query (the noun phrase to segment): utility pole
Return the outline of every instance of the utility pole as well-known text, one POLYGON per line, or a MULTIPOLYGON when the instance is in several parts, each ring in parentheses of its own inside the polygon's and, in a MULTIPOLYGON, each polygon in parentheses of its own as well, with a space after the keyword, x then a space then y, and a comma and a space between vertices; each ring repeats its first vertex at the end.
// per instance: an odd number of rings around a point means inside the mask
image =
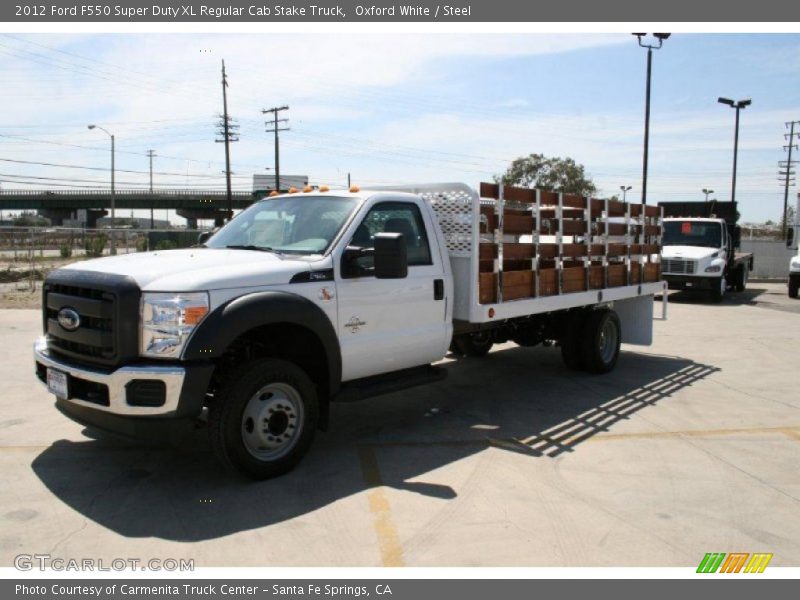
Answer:
POLYGON ((351 174, 349 171, 347 174, 347 185, 348 191, 351 187, 351 174))
POLYGON ((222 136, 222 139, 215 139, 215 142, 225 144, 225 158, 226 166, 225 173, 226 177, 227 215, 229 221, 232 217, 232 197, 231 180, 230 157, 230 143, 239 141, 238 132, 238 125, 233 123, 228 113, 227 100, 227 89, 228 85, 225 67, 224 58, 222 61, 222 82, 223 104, 223 113, 218 124, 219 129, 218 133, 222 136))
POLYGON ((147 152, 149 159, 149 191, 151 195, 150 223, 150 230, 155 229, 154 224, 154 208, 152 196, 153 192, 153 159, 155 155, 155 151, 151 149, 147 152))
POLYGON ((283 106, 262 110, 262 114, 272 113, 273 117, 272 122, 265 122, 267 133, 274 133, 275 155, 274 169, 275 171, 275 190, 280 192, 280 172, 279 149, 279 131, 289 131, 290 127, 281 127, 281 124, 286 124, 289 119, 278 119, 279 112, 290 109, 288 105, 283 106))
POLYGON ((787 161, 778 163, 780 169, 779 176, 783 178, 778 180, 784 184, 783 218, 782 219, 782 238, 786 238, 788 224, 787 220, 789 185, 795 181, 791 178, 795 173, 792 169, 794 164, 798 161, 792 161, 792 150, 798 148, 797 144, 794 144, 794 139, 796 135, 800 138, 800 133, 795 134, 795 126, 800 125, 800 121, 785 122, 786 127, 790 128, 790 133, 783 136, 788 140, 788 145, 783 146, 783 150, 788 150, 788 157, 787 161))

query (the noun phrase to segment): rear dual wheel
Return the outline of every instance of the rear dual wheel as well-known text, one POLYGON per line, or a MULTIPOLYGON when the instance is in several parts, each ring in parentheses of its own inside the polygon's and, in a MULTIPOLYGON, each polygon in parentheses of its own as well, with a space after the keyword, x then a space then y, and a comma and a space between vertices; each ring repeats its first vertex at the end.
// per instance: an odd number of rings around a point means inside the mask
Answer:
POLYGON ((615 367, 619 354, 621 342, 621 325, 618 317, 613 310, 603 309, 586 312, 577 312, 569 318, 563 339, 561 340, 562 358, 569 369, 582 370, 594 374, 600 374, 609 372, 615 367))
POLYGON ((741 292, 745 291, 748 279, 749 271, 749 265, 745 263, 740 266, 737 270, 736 282, 734 288, 736 292, 741 292))

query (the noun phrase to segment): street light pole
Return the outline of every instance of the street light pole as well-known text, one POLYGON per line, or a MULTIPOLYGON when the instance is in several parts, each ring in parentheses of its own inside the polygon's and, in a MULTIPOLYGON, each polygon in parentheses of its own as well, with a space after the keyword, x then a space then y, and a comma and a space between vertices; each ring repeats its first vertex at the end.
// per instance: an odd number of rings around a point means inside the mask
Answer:
POLYGON ((733 163, 731 202, 735 202, 737 170, 738 145, 740 114, 740 110, 745 108, 751 104, 752 100, 748 99, 736 101, 727 98, 719 97, 717 102, 730 106, 736 110, 735 119, 734 150, 733 163))
POLYGON ((620 189, 623 193, 623 202, 627 201, 626 200, 626 196, 627 192, 628 191, 632 189, 632 186, 626 186, 622 185, 624 186, 620 186, 620 189))
POLYGON ((705 197, 705 201, 706 203, 708 202, 708 198, 710 194, 714 193, 714 190, 705 188, 704 188, 701 190, 703 194, 704 192, 705 197))
POLYGON ((93 124, 88 125, 89 130, 98 129, 110 136, 111 144, 111 220, 110 253, 115 256, 116 254, 115 224, 115 136, 104 128, 93 124))
POLYGON ((657 45, 643 42, 643 38, 647 33, 633 33, 637 38, 639 46, 647 49, 646 99, 645 106, 645 127, 644 138, 643 161, 642 191, 641 200, 642 205, 647 203, 647 180, 648 170, 649 148, 650 112, 651 84, 652 60, 652 50, 661 48, 665 40, 669 38, 671 34, 667 33, 654 33, 653 35, 658 41, 657 45))

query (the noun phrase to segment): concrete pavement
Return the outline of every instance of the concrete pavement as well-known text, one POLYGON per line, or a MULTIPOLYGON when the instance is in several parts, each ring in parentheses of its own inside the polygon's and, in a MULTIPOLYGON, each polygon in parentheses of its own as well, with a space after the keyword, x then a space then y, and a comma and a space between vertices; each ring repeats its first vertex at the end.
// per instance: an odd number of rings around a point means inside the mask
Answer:
POLYGON ((0 430, 0 565, 11 565, 16 554, 45 552, 61 558, 194 558, 197 566, 364 565, 696 566, 706 552, 773 552, 773 565, 800 566, 800 397, 797 378, 800 303, 786 298, 785 285, 753 283, 747 294, 731 294, 721 305, 673 294, 667 322, 656 321, 653 347, 625 347, 615 373, 598 377, 566 371, 557 349, 499 346, 484 359, 445 360, 451 376, 441 383, 355 404, 334 406, 330 433, 320 433, 309 455, 291 475, 257 484, 220 470, 211 456, 203 429, 179 448, 149 448, 110 439, 93 439, 55 410, 53 400, 34 377, 30 346, 42 327, 38 310, 0 310, 0 376, 2 380, 0 430))

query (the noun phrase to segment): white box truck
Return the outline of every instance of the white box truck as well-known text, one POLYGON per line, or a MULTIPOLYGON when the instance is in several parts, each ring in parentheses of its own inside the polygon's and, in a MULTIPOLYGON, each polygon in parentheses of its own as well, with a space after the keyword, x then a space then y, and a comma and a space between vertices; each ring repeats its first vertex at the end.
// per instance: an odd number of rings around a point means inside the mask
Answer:
POLYGON ((43 335, 34 344, 35 372, 56 397, 56 406, 69 417, 88 426, 129 436, 171 436, 204 415, 216 454, 224 463, 254 478, 272 477, 290 470, 308 449, 317 429, 327 429, 330 403, 374 396, 441 379, 447 370, 430 366, 452 350, 459 355, 482 356, 496 343, 512 340, 522 345, 559 345, 567 367, 595 373, 609 372, 616 365, 621 342, 651 344, 654 295, 664 291, 658 259, 662 229, 660 208, 482 183, 480 193, 460 183, 373 190, 330 191, 326 188, 268 198, 253 204, 199 247, 111 257, 76 263, 50 273, 43 287, 43 335))

